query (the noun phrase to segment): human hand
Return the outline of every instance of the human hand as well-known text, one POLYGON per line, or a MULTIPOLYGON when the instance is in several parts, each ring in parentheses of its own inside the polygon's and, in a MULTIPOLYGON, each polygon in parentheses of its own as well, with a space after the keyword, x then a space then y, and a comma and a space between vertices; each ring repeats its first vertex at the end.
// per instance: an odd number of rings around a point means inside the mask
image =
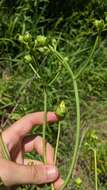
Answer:
MULTIPOLYGON (((10 154, 11 160, 5 160, 2 158, 2 154, 0 152, 0 176, 2 180, 4 183, 4 185, 9 186, 21 184, 43 184, 47 183, 54 182, 55 189, 58 190, 61 186, 63 182, 63 180, 59 177, 59 173, 57 168, 54 165, 54 151, 52 147, 49 143, 46 143, 46 152, 47 164, 34 160, 24 159, 24 153, 26 152, 30 152, 34 150, 39 154, 43 156, 43 141, 42 137, 38 136, 37 137, 31 136, 27 136, 29 132, 30 132, 34 125, 39 125, 43 123, 44 117, 44 112, 38 112, 36 113, 28 114, 15 123, 10 127, 3 131, 2 135, 4 143, 6 144, 10 154), (34 164, 30 166, 28 164, 31 160, 34 164)), ((55 113, 51 112, 48 112, 47 117, 47 122, 51 123, 55 122, 59 119, 58 118, 55 113)))

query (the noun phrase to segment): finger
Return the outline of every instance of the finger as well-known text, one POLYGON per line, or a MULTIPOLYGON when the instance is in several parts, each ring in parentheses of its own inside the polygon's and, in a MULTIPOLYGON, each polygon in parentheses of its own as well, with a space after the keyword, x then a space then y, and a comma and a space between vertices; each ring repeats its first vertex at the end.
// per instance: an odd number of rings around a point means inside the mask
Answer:
MULTIPOLYGON (((14 158, 16 158, 12 160, 16 162, 16 163, 23 164, 24 163, 23 160, 23 153, 21 149, 16 156, 17 157, 14 157, 14 156, 13 154, 13 159, 14 158)), ((14 152, 12 153, 14 154, 14 152)))
POLYGON ((4 183, 4 185, 9 186, 21 184, 43 184, 53 182, 58 178, 58 171, 56 167, 51 165, 45 165, 41 164, 41 165, 28 166, 16 164, 13 162, 4 160, 0 160, 0 176, 4 183))
MULTIPOLYGON (((31 136, 27 137, 25 137, 23 142, 23 146, 24 152, 31 152, 32 150, 36 150, 37 153, 43 156, 44 152, 43 154, 43 138, 39 136, 35 137, 31 136)), ((54 162, 54 150, 52 146, 47 142, 46 143, 46 155, 47 163, 49 164, 53 164, 54 162)))
MULTIPOLYGON (((6 144, 9 145, 9 149, 11 149, 12 146, 17 142, 31 130, 34 125, 38 125, 43 124, 44 120, 44 112, 35 112, 37 113, 32 113, 25 116, 18 121, 13 124, 10 128, 6 129, 3 133, 3 139, 4 139, 6 144)), ((58 119, 58 118, 54 112, 48 112, 47 115, 47 122, 52 123, 52 122, 56 122, 58 119)))
MULTIPOLYGON (((30 137, 25 137, 23 144, 24 148, 24 151, 27 152, 31 152, 32 150, 36 150, 37 153, 43 156, 43 138, 39 136, 36 137, 36 138, 32 136, 28 136, 30 137)), ((54 150, 52 146, 47 141, 46 146, 46 153, 47 163, 50 164, 54 164, 54 150)), ((56 190, 59 190, 63 183, 64 182, 61 178, 60 176, 55 182, 54 185, 56 190)))
MULTIPOLYGON (((38 165, 45 164, 43 162, 36 160, 28 159, 24 159, 24 164, 27 165, 38 165)), ((54 186, 56 190, 59 190, 63 184, 64 182, 60 177, 54 182, 54 186)))
POLYGON ((44 163, 38 160, 26 159, 24 159, 24 165, 40 165, 44 164, 44 163))
POLYGON ((60 189, 64 182, 61 178, 60 176, 54 183, 54 186, 56 190, 60 190, 60 189))

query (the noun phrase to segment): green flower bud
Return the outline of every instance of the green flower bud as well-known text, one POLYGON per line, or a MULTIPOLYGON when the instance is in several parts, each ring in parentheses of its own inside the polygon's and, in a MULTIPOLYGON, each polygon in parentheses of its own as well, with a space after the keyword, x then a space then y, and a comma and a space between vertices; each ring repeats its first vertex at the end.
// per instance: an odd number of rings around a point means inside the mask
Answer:
POLYGON ((82 184, 82 181, 80 177, 79 177, 75 179, 75 183, 78 187, 79 186, 82 184))
POLYGON ((48 47, 44 46, 45 47, 38 47, 38 51, 46 55, 47 55, 47 54, 49 51, 48 47))
POLYGON ((64 61, 67 62, 69 61, 69 58, 68 57, 64 57, 64 61))
POLYGON ((24 59, 25 63, 30 63, 32 60, 32 58, 30 54, 28 54, 24 56, 24 59))
POLYGON ((106 15, 105 20, 107 23, 107 17, 106 15))
POLYGON ((44 46, 46 44, 46 40, 47 38, 46 37, 42 35, 38 35, 35 41, 35 45, 38 46, 44 46))
POLYGON ((19 35, 19 36, 18 40, 22 43, 24 43, 24 39, 23 35, 19 35))
POLYGON ((61 101, 61 102, 58 106, 56 110, 56 114, 61 117, 64 117, 66 112, 65 102, 63 101, 61 101))
POLYGON ((88 142, 86 142, 85 141, 84 146, 89 146, 88 142))
POLYGON ((92 133, 90 137, 95 140, 98 140, 98 136, 94 133, 92 133))
POLYGON ((28 32, 26 32, 23 37, 25 42, 27 42, 31 40, 31 34, 28 32))
POLYGON ((104 27, 104 20, 100 19, 102 20, 95 20, 93 23, 97 30, 102 30, 104 27))

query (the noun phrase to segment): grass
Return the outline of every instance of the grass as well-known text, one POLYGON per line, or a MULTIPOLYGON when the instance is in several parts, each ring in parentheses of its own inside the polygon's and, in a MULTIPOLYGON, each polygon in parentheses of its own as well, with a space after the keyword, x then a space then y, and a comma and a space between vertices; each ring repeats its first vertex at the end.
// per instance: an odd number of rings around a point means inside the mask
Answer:
MULTIPOLYGON (((61 122, 61 129, 58 143, 57 158, 57 164, 64 179, 67 179, 68 189, 79 189, 83 190, 102 189, 106 190, 107 186, 106 180, 107 162, 106 163, 107 151, 106 145, 107 143, 107 135, 106 131, 107 119, 107 99, 106 95, 107 83, 107 50, 106 39, 107 21, 106 19, 107 5, 106 1, 92 1, 86 4, 84 2, 81 8, 81 1, 76 4, 71 2, 72 11, 69 10, 69 7, 65 9, 61 6, 59 0, 59 6, 49 1, 28 1, 26 0, 11 2, 11 6, 7 0, 1 0, 0 5, 1 10, 0 13, 0 71, 0 118, 1 126, 5 128, 24 115, 31 112, 45 110, 45 114, 49 110, 56 110, 56 107, 63 99, 68 110, 65 118, 61 122), (83 181, 79 186, 77 185, 75 179, 79 177, 83 181), (44 88, 46 88, 47 100, 44 101, 44 88), (54 9, 54 6, 58 6, 55 12, 50 13, 50 10, 54 9), (89 146, 95 150, 94 154, 90 151, 89 146), (42 35, 42 39, 38 42, 38 36, 42 35), (76 134, 76 121, 78 125, 76 134), (80 101, 80 113, 79 110, 79 99, 80 101), (72 174, 72 179, 68 180, 72 174), (80 132, 79 129, 80 123, 81 125, 80 132), (79 137, 79 131, 80 133, 80 140, 79 137)), ((43 135, 55 148, 57 142, 52 140, 57 138, 57 124, 46 126, 46 116, 43 130, 46 128, 43 132, 41 128, 34 129, 31 133, 43 135)), ((26 155, 29 157, 34 157, 35 153, 26 155)), ((50 187, 46 186, 42 188, 48 190, 50 187)), ((26 189, 31 189, 31 185, 30 187, 26 187, 26 189)), ((40 159, 37 154, 37 159, 40 159)))

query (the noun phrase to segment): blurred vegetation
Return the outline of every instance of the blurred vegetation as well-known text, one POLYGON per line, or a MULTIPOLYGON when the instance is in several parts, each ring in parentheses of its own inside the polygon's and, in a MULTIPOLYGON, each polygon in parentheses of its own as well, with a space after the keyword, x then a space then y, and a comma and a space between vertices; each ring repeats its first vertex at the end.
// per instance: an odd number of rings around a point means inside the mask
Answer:
MULTIPOLYGON (((14 1, 8 0, 1 0, 0 3, 0 122, 2 127, 6 127, 27 113, 43 110, 43 87, 47 86, 48 106, 48 110, 55 110, 57 105, 61 100, 65 101, 68 111, 68 112, 65 118, 61 123, 62 126, 61 131, 60 143, 58 155, 58 165, 62 176, 65 177, 69 167, 69 160, 70 152, 72 151, 75 138, 75 124, 76 120, 74 90, 68 74, 64 67, 60 65, 59 61, 51 53, 47 51, 47 46, 55 43, 57 49, 61 54, 67 60, 75 75, 78 74, 82 67, 87 63, 86 67, 79 76, 77 81, 78 83, 81 108, 81 140, 79 154, 79 160, 76 167, 73 182, 69 184, 69 189, 73 189, 90 190, 94 189, 94 161, 92 152, 87 145, 87 144, 93 147, 93 141, 97 151, 98 173, 98 182, 99 190, 106 190, 107 188, 107 136, 107 72, 107 4, 106 0, 97 0, 87 1, 81 0, 77 1, 71 0, 62 1, 62 0, 55 1, 43 0, 18 0, 14 1), (46 36, 46 41, 45 45, 35 46, 38 35, 46 36), (97 37, 99 38, 94 52, 89 62, 87 62, 95 43, 97 37), (74 180, 78 177, 82 178, 82 185, 78 187, 74 180), (19 39, 22 36, 29 34, 29 39, 19 39), (49 83, 57 76, 54 82, 50 86, 49 83), (36 69, 36 75, 34 72, 36 69)), ((55 124, 50 127, 48 126, 46 131, 47 139, 55 146, 54 138, 56 138, 57 130, 57 124, 55 124)), ((31 132, 38 134, 42 134, 41 128, 37 128, 31 132)), ((27 155, 29 158, 36 154, 32 153, 27 155)), ((26 189, 30 189, 30 187, 26 187, 26 189)))

